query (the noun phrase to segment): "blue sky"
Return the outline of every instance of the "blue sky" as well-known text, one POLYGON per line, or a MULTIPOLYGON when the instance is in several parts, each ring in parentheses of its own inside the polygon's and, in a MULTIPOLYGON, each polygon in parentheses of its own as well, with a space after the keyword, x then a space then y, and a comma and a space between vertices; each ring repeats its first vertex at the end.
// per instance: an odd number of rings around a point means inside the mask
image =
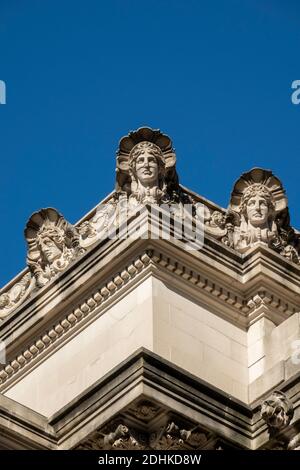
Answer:
POLYGON ((76 222, 114 188, 115 152, 120 137, 143 125, 159 128, 172 137, 177 152, 178 170, 182 184, 223 206, 227 206, 233 183, 241 173, 255 166, 270 168, 281 178, 287 191, 293 226, 300 227, 299 179, 300 133, 300 107, 291 103, 291 82, 300 78, 299 46, 300 32, 300 1, 238 0, 84 0, 0 0, 0 79, 5 81, 7 89, 7 105, 0 105, 0 156, 1 160, 0 239, 0 285, 4 285, 25 266, 26 248, 23 233, 25 224, 31 213, 43 207, 56 207, 71 223, 76 222))

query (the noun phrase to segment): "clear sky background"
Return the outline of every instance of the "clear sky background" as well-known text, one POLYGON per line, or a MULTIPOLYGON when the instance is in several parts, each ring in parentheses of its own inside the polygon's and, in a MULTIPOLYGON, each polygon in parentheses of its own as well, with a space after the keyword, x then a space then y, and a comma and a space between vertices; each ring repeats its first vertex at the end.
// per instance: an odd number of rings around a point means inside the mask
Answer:
POLYGON ((177 152, 178 170, 182 184, 223 206, 227 206, 233 183, 241 173, 255 166, 272 169, 282 180, 287 192, 293 225, 300 228, 299 174, 300 140, 300 105, 296 106, 291 103, 291 82, 300 78, 300 0, 105 0, 0 0, 0 79, 7 83, 7 105, 0 105, 0 147, 1 169, 0 229, 0 286, 5 284, 25 266, 26 248, 23 231, 30 214, 43 207, 55 207, 73 224, 114 188, 115 154, 119 139, 130 131, 144 125, 160 129, 172 138, 177 152))

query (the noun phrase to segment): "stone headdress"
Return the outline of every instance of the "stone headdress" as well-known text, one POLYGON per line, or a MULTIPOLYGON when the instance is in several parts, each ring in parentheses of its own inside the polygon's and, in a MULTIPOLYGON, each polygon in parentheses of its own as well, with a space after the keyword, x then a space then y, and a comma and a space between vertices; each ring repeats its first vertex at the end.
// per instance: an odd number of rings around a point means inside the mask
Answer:
POLYGON ((287 199, 285 195, 285 192, 280 181, 271 171, 258 168, 255 168, 241 175, 241 176, 236 182, 232 191, 229 208, 233 211, 240 215, 245 215, 245 206, 250 198, 255 195, 258 194, 262 195, 266 200, 271 211, 276 215, 287 209, 287 199))
POLYGON ((298 262, 298 238, 290 225, 290 220, 285 191, 280 181, 271 171, 258 168, 254 168, 240 177, 235 184, 231 196, 230 203, 227 214, 227 225, 230 229, 230 225, 234 227, 233 246, 238 250, 243 252, 252 246, 257 241, 262 241, 291 260, 298 262), (249 199, 256 195, 261 195, 265 200, 268 207, 268 228, 261 230, 249 227, 246 210, 249 199))
POLYGON ((135 193, 137 189, 137 183, 135 175, 135 159, 146 149, 155 156, 158 163, 159 171, 159 187, 163 194, 171 196, 173 191, 177 191, 179 183, 176 168, 176 155, 169 137, 163 134, 159 131, 144 127, 130 133, 121 139, 117 153, 116 184, 116 190, 117 194, 123 193, 128 196, 135 193))
POLYGON ((74 227, 70 224, 53 208, 42 209, 32 215, 27 223, 25 230, 25 235, 28 245, 27 263, 37 280, 37 285, 40 286, 45 284, 55 275, 65 269, 78 252, 79 248, 79 237, 74 227), (51 262, 47 259, 42 245, 43 241, 46 237, 52 241, 61 253, 60 255, 51 262))

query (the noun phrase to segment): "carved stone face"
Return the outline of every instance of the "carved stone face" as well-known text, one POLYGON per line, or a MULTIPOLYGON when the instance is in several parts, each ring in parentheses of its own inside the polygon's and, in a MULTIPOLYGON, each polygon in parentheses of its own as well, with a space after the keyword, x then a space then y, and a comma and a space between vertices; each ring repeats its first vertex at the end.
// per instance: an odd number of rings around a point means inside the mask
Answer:
POLYGON ((142 185, 147 186, 153 187, 158 185, 158 175, 159 169, 157 160, 155 156, 149 152, 146 148, 143 153, 142 153, 136 158, 135 167, 136 174, 137 178, 141 183, 142 185))
POLYGON ((62 251, 50 236, 44 236, 40 238, 39 244, 40 248, 47 262, 50 263, 62 256, 62 251))
POLYGON ((253 196, 248 200, 246 209, 248 221, 250 222, 250 224, 256 227, 261 226, 266 224, 268 220, 269 210, 268 204, 265 198, 258 194, 253 196))
POLYGON ((294 415, 293 406, 289 399, 281 392, 275 391, 271 396, 271 397, 263 402, 261 408, 261 415, 263 419, 267 422, 268 426, 278 430, 284 427, 289 424, 294 415))

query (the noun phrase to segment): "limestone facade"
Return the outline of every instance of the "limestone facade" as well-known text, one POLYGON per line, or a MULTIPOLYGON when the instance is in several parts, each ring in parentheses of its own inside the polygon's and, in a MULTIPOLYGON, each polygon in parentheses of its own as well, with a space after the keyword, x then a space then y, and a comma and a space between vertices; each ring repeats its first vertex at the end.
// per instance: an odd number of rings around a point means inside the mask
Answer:
POLYGON ((25 237, 28 245, 27 268, 0 291, 0 337, 6 352, 6 360, 0 371, 0 447, 16 449, 287 449, 299 449, 300 401, 300 234, 291 225, 285 191, 279 179, 268 170, 255 168, 242 175, 235 184, 226 210, 180 185, 176 167, 176 155, 170 138, 157 130, 142 128, 121 139, 117 154, 115 191, 75 225, 70 224, 56 209, 42 209, 32 215, 25 228, 25 237))

